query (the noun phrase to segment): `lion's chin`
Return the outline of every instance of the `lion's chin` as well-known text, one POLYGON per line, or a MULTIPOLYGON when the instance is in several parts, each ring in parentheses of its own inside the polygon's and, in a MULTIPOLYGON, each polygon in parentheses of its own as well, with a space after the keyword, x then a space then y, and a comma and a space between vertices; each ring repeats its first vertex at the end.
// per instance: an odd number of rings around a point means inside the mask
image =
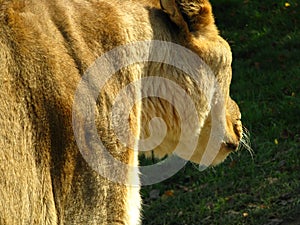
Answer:
POLYGON ((223 162, 228 156, 231 152, 230 150, 224 149, 222 148, 219 152, 218 154, 212 163, 211 166, 215 166, 223 162))
MULTIPOLYGON (((190 161, 194 163, 199 164, 199 167, 202 168, 206 168, 210 167, 215 166, 223 162, 228 156, 232 151, 224 147, 222 147, 219 151, 215 157, 207 155, 209 156, 205 157, 208 159, 203 159, 203 152, 197 154, 196 152, 189 160, 190 161)), ((201 170, 203 169, 199 169, 201 170)))

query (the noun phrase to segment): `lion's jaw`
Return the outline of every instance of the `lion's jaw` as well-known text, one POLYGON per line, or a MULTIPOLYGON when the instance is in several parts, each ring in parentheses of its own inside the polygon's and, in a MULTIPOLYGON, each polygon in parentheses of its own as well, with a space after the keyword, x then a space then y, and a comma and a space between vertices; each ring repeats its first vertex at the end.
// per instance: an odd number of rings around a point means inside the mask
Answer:
MULTIPOLYGON (((220 118, 224 118, 225 121, 218 123, 219 122, 214 123, 215 128, 212 127, 212 116, 210 112, 200 130, 189 130, 185 137, 191 137, 189 138, 180 139, 181 131, 180 125, 178 122, 180 120, 175 114, 172 120, 164 120, 167 121, 177 121, 176 123, 167 124, 168 128, 172 127, 172 129, 168 129, 167 133, 164 139, 153 151, 155 157, 162 158, 166 155, 175 154, 184 159, 199 164, 204 164, 204 166, 214 166, 224 161, 230 153, 236 151, 241 140, 242 134, 241 114, 238 105, 230 98, 229 98, 223 111, 225 111, 225 116, 219 114, 220 118), (218 129, 218 134, 213 132, 218 129), (192 143, 195 141, 196 139, 196 143, 192 143), (208 144, 209 142, 213 143, 208 144)), ((159 103, 164 105, 164 109, 168 107, 167 103, 163 101, 159 103)), ((158 116, 166 119, 166 114, 160 113, 158 116)), ((150 136, 146 128, 144 131, 144 136, 150 136)), ((151 156, 150 151, 144 152, 148 157, 151 156)), ((152 130, 159 130, 159 127, 153 127, 152 130)), ((147 122, 146 121, 142 127, 147 127, 147 122)), ((170 109, 169 111, 174 111, 170 109)))
MULTIPOLYGON (((217 154, 213 152, 209 153, 210 154, 216 154, 213 160, 209 165, 214 166, 224 161, 230 153, 236 151, 238 148, 242 137, 243 129, 242 131, 241 114, 238 105, 230 97, 227 102, 225 112, 226 110, 225 126, 225 130, 220 123, 220 129, 223 129, 223 137, 218 137, 221 142, 217 143, 216 142, 214 147, 218 147, 218 151, 217 154)), ((212 119, 211 114, 207 117, 200 134, 197 147, 194 152, 193 156, 189 160, 195 163, 199 164, 201 161, 206 150, 207 151, 211 151, 208 147, 209 138, 211 137, 212 125, 212 119)))

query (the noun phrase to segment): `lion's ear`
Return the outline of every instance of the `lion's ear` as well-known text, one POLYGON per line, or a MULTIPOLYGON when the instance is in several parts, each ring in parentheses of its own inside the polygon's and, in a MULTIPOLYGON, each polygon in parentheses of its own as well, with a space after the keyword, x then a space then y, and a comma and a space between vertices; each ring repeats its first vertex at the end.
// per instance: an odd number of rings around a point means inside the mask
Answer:
POLYGON ((162 9, 170 16, 171 20, 181 28, 190 32, 195 32, 200 31, 204 28, 208 27, 214 24, 214 18, 212 13, 212 9, 211 5, 208 0, 160 0, 162 9))
POLYGON ((170 18, 177 26, 183 30, 183 31, 188 32, 188 25, 184 18, 183 17, 182 13, 175 0, 160 0, 161 8, 168 14, 170 18))

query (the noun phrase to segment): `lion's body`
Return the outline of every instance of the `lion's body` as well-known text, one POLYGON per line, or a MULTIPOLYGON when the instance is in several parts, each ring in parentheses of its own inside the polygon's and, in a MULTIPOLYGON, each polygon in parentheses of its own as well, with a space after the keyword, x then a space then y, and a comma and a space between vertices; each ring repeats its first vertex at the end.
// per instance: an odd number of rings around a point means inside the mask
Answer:
MULTIPOLYGON (((139 187, 126 186, 109 181, 91 169, 78 150, 72 128, 72 107, 75 91, 82 75, 97 57, 117 46, 139 41, 156 39, 178 43, 190 48, 201 56, 212 69, 220 83, 225 96, 229 95, 231 53, 227 43, 219 36, 213 23, 208 31, 204 31, 197 40, 189 39, 192 43, 186 42, 180 30, 159 7, 159 2, 145 3, 131 1, 63 0, 50 1, 30 0, 0 0, 0 178, 0 224, 138 224, 140 205, 139 187)), ((114 78, 100 97, 97 119, 101 137, 113 156, 123 162, 132 165, 138 165, 137 153, 120 145, 110 129, 110 124, 107 118, 113 100, 120 89, 131 82, 145 76, 142 66, 134 66, 120 71, 118 78, 114 78)), ((131 115, 131 125, 138 136, 141 129, 140 122, 142 116, 146 122, 154 113, 150 103, 145 105, 143 110, 139 105, 131 115)), ((138 181, 138 172, 134 171, 125 171, 126 179, 138 181)), ((162 67, 153 65, 152 70, 159 72, 162 67)), ((185 86, 185 80, 177 80, 180 85, 185 86)), ((196 87, 191 84, 192 92, 196 87)), ((205 121, 200 121, 201 127, 205 121)))

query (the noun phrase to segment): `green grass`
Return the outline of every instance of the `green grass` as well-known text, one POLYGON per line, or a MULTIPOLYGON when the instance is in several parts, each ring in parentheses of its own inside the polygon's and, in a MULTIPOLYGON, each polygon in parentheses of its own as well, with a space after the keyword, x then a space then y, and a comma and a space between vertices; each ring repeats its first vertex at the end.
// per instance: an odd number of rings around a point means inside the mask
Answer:
POLYGON ((233 67, 233 79, 231 89, 231 95, 239 103, 243 116, 243 123, 250 130, 252 147, 255 153, 253 160, 247 151, 243 150, 238 153, 234 154, 221 165, 200 173, 194 165, 189 164, 174 176, 164 182, 143 188, 142 192, 144 200, 144 215, 143 224, 173 224, 219 224, 223 225, 246 224, 260 225, 265 224, 274 225, 282 223, 287 224, 300 214, 300 26, 300 3, 296 0, 286 1, 276 0, 255 1, 249 0, 242 1, 232 0, 212 0, 216 21, 222 35, 231 44, 234 58, 233 67), (291 6, 284 6, 287 1, 291 6))

